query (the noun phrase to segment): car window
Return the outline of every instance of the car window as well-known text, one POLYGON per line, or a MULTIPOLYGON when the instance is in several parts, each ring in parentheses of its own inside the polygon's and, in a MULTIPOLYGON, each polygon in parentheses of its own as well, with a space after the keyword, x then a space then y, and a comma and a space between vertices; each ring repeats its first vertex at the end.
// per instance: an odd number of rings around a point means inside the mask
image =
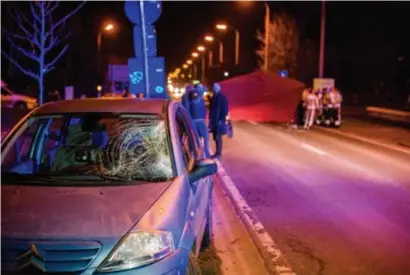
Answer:
MULTIPOLYGON (((31 153, 31 163, 27 162, 23 159, 12 161, 6 166, 2 166, 2 172, 11 172, 28 175, 39 173, 57 177, 84 176, 95 176, 100 178, 113 177, 123 180, 134 180, 152 182, 166 181, 174 178, 174 172, 172 166, 167 127, 164 120, 158 116, 146 115, 137 115, 99 114, 92 113, 77 115, 61 115, 34 117, 29 119, 37 123, 31 122, 29 129, 33 129, 35 135, 30 132, 35 138, 33 147, 35 152, 31 153)), ((13 154, 13 150, 8 150, 9 145, 2 151, 4 163, 7 159, 17 159, 13 154)), ((21 149, 17 153, 22 154, 26 152, 21 149)))
POLYGON ((2 167, 2 171, 7 169, 15 165, 29 161, 31 158, 31 149, 33 145, 34 137, 38 128, 40 121, 34 121, 28 124, 20 135, 14 140, 13 144, 10 148, 9 153, 3 156, 2 167))
POLYGON ((197 157, 195 150, 196 150, 195 140, 194 142, 195 134, 194 136, 192 130, 189 126, 189 124, 183 112, 182 112, 180 108, 177 112, 177 119, 176 117, 178 135, 182 150, 184 163, 187 171, 191 170, 197 157))

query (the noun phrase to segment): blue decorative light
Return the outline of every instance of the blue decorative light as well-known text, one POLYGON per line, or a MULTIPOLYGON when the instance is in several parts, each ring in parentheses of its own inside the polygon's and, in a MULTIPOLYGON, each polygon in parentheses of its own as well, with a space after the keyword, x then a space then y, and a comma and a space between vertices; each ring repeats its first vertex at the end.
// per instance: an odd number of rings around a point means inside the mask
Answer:
POLYGON ((164 92, 164 88, 161 86, 156 86, 155 91, 155 92, 160 94, 164 92))
POLYGON ((130 79, 133 84, 136 84, 141 82, 144 76, 143 72, 140 71, 137 71, 133 72, 133 73, 129 75, 130 79))
POLYGON ((287 78, 288 76, 288 71, 286 70, 280 70, 279 72, 279 76, 283 78, 287 78))

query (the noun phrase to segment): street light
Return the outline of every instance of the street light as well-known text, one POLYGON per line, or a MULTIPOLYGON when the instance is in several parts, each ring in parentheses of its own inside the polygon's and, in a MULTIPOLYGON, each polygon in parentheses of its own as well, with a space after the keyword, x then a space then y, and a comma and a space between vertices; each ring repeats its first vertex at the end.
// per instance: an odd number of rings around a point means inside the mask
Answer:
POLYGON ((240 35, 239 31, 235 28, 231 27, 233 26, 229 26, 226 24, 216 24, 216 29, 220 31, 225 31, 229 28, 228 27, 234 30, 235 34, 235 65, 238 65, 239 63, 239 53, 240 39, 240 35))
MULTIPOLYGON (((265 21, 264 25, 265 31, 265 39, 264 55, 264 68, 266 72, 268 70, 269 44, 269 37, 270 15, 270 8, 267 2, 264 3, 265 11, 265 21)), ((248 3, 251 1, 241 1, 241 3, 248 3)))
POLYGON ((190 65, 192 64, 192 60, 189 59, 185 62, 190 65))
POLYGON ((183 68, 186 69, 188 68, 188 65, 187 64, 183 64, 183 68))
POLYGON ((225 30, 229 27, 225 24, 216 24, 216 28, 219 30, 225 30))
POLYGON ((204 52, 205 51, 205 47, 200 45, 200 46, 197 47, 197 50, 201 52, 204 52))
MULTIPOLYGON (((222 65, 223 61, 223 45, 222 41, 218 40, 219 44, 219 61, 222 65)), ((204 38, 205 41, 209 43, 213 43, 215 39, 214 37, 210 35, 206 35, 204 38)), ((213 52, 211 51, 209 51, 209 66, 212 66, 213 54, 213 52)))
POLYGON ((214 37, 209 35, 206 35, 204 38, 205 41, 209 42, 213 42, 214 41, 214 37))
POLYGON ((196 52, 194 52, 190 55, 192 55, 192 57, 196 58, 200 55, 196 52))
POLYGON ((100 28, 97 39, 97 46, 99 53, 101 49, 102 37, 103 32, 110 32, 114 30, 115 28, 114 24, 113 23, 109 23, 104 25, 100 28))
MULTIPOLYGON (((97 68, 98 78, 101 74, 101 69, 102 65, 101 58, 101 52, 102 36, 104 32, 112 32, 115 28, 115 27, 113 23, 109 23, 101 26, 98 32, 97 39, 97 68)), ((101 94, 101 91, 98 91, 98 98, 101 94)), ((112 80, 112 85, 113 87, 114 83, 112 80)))

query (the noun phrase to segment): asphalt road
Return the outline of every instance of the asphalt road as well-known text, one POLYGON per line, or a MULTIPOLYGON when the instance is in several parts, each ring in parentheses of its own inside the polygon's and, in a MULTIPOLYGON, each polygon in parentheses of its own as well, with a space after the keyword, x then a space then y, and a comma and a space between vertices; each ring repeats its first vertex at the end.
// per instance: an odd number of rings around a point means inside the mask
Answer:
POLYGON ((234 125, 235 137, 225 142, 222 163, 225 169, 243 196, 277 244, 294 271, 299 275, 387 275, 410 275, 410 154, 393 150, 320 131, 290 130, 277 125, 262 125, 243 122, 234 125))

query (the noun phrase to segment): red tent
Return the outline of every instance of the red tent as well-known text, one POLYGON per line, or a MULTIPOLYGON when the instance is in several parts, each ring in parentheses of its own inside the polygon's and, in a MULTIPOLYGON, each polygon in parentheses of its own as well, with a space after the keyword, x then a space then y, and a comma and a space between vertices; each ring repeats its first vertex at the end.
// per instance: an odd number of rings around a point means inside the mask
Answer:
POLYGON ((220 82, 222 90, 228 99, 230 112, 230 118, 235 121, 240 120, 245 120, 259 122, 288 122, 294 118, 297 105, 301 96, 304 84, 293 79, 279 77, 278 75, 259 71, 249 74, 236 77, 220 82))

